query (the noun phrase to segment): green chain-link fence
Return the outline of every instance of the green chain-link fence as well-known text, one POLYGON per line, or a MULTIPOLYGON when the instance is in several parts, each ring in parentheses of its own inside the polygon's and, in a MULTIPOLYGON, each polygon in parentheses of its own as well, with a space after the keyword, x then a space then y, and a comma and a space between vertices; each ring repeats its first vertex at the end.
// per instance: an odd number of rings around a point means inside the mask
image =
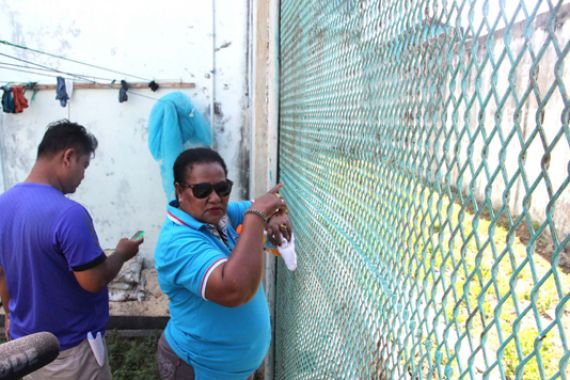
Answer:
POLYGON ((570 110, 570 5, 563 1, 517 0, 387 0, 281 0, 280 31, 280 174, 296 231, 299 269, 291 274, 280 263, 277 270, 275 379, 419 379, 444 378, 533 379, 570 378, 570 263, 570 131, 568 126, 570 110))

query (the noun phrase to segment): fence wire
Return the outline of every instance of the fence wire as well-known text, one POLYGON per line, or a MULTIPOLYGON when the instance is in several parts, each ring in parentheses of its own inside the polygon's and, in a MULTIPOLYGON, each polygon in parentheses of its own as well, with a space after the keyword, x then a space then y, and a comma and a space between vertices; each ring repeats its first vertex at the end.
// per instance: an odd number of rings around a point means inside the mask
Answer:
POLYGON ((513 0, 430 1, 282 0, 280 12, 280 123, 279 146, 280 172, 296 233, 299 269, 291 274, 279 263, 276 288, 275 379, 570 379, 570 260, 570 129, 570 57, 570 5, 567 1, 513 0))

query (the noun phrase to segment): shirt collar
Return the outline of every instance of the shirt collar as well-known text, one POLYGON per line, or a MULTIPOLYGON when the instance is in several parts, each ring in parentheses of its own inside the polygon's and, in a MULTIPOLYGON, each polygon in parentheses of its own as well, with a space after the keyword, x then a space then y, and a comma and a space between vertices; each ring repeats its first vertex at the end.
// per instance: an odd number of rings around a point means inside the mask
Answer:
POLYGON ((179 202, 175 200, 169 203, 167 207, 167 218, 176 224, 183 225, 199 230, 210 225, 199 221, 194 218, 181 209, 179 207, 179 202))

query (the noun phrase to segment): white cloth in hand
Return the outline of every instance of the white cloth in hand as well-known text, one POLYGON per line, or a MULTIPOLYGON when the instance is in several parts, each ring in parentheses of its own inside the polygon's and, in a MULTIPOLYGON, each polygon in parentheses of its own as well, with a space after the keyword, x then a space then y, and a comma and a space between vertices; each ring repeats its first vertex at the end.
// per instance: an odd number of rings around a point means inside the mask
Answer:
POLYGON ((294 235, 291 235, 291 240, 289 241, 282 237, 281 245, 278 246, 277 249, 283 259, 286 266, 290 271, 294 271, 297 266, 297 258, 295 250, 294 239, 294 235))

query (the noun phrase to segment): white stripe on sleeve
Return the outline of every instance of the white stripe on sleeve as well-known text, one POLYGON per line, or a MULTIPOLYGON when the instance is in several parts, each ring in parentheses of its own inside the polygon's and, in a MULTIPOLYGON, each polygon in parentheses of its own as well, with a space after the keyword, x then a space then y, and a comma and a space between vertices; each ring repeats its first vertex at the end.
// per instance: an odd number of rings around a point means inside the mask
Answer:
POLYGON ((208 279, 212 272, 220 265, 227 261, 229 261, 225 258, 217 260, 213 263, 207 271, 202 282, 201 287, 201 295, 204 300, 208 301, 206 297, 205 298, 205 293, 208 279))

